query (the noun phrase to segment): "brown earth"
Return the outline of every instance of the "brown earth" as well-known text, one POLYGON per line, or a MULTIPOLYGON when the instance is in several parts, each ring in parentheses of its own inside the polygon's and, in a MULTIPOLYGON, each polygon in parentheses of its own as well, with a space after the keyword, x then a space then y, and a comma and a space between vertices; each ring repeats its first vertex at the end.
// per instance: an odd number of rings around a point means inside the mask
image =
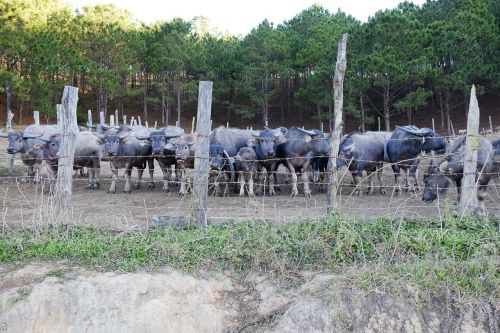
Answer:
MULTIPOLYGON (((123 194, 124 182, 121 170, 116 194, 107 194, 111 177, 109 162, 102 162, 101 187, 98 191, 85 189, 88 180, 76 177, 73 183, 73 201, 72 222, 78 224, 91 225, 106 229, 123 231, 149 227, 154 216, 189 217, 192 198, 190 194, 178 197, 179 186, 172 186, 169 193, 162 192, 161 172, 159 166, 155 167, 155 188, 148 188, 147 183, 143 182, 141 188, 132 190, 131 194, 123 194)), ((289 194, 291 187, 287 182, 284 167, 278 178, 281 190, 278 196, 240 197, 234 194, 230 197, 209 197, 207 214, 212 221, 224 222, 230 220, 237 222, 253 219, 259 219, 274 223, 287 223, 322 218, 326 212, 326 195, 320 192, 317 185, 312 185, 313 195, 310 199, 303 196, 302 184, 299 184, 300 197, 290 198, 289 194)), ((349 217, 374 218, 378 217, 397 218, 402 216, 420 219, 439 216, 443 213, 447 202, 452 207, 456 197, 456 190, 452 188, 448 197, 432 204, 421 202, 421 194, 411 198, 406 192, 397 197, 391 195, 394 183, 391 167, 386 165, 382 176, 389 196, 378 194, 351 196, 353 190, 351 175, 347 172, 342 175, 340 195, 340 212, 349 217)), ((45 185, 36 185, 24 182, 20 176, 10 177, 4 174, 0 179, 0 218, 4 230, 26 226, 43 225, 50 220, 52 205, 52 198, 44 193, 45 185)), ((491 216, 500 216, 500 178, 494 175, 487 192, 486 207, 491 216)), ((0 169, 5 170, 6 165, 5 150, 6 140, 0 140, 0 169)), ((20 159, 16 159, 15 168, 21 175, 23 169, 20 159)), ((421 166, 419 179, 420 183, 424 168, 428 162, 424 161, 421 166)), ((368 184, 363 181, 362 188, 368 184)), ((136 178, 134 170, 132 178, 136 178)), ((146 171, 144 181, 148 176, 146 171)))

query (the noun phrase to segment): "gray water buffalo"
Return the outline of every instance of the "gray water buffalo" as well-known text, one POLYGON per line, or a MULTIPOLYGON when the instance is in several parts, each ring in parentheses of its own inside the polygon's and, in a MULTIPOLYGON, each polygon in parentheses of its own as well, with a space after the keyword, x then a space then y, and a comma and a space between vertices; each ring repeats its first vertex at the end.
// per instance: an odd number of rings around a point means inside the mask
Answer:
POLYGON ((27 176, 32 177, 35 183, 39 181, 39 177, 40 167, 44 158, 43 150, 34 147, 35 145, 45 143, 41 139, 47 138, 54 134, 61 133, 58 127, 54 125, 28 125, 23 131, 17 132, 12 132, 4 133, 0 131, 0 137, 4 137, 8 139, 7 153, 12 154, 20 153, 23 164, 27 166, 27 176))
POLYGON ((434 151, 439 154, 445 153, 446 143, 444 139, 429 128, 418 128, 414 126, 397 126, 386 146, 386 161, 390 163, 394 172, 396 185, 394 194, 398 195, 401 191, 401 186, 400 169, 405 170, 406 176, 406 184, 409 192, 413 194, 418 188, 417 178, 416 174, 418 165, 420 161, 419 155, 424 152, 427 153, 434 151))
POLYGON ((158 162, 163 174, 163 192, 169 192, 169 182, 174 182, 176 177, 175 175, 174 168, 176 163, 175 150, 168 142, 173 138, 179 137, 184 133, 184 129, 176 126, 168 126, 147 134, 135 136, 141 140, 148 140, 151 144, 152 155, 158 162), (171 171, 170 180, 168 176, 169 168, 171 171))
POLYGON ((132 170, 135 166, 138 172, 138 181, 133 188, 139 188, 143 173, 147 163, 149 167, 149 173, 150 175, 149 188, 154 186, 153 176, 154 170, 153 158, 151 154, 151 144, 144 140, 136 138, 149 134, 147 127, 137 127, 133 129, 124 125, 115 133, 98 134, 104 145, 104 153, 109 157, 113 178, 108 193, 116 193, 116 180, 118 176, 118 169, 125 168, 125 184, 124 193, 131 193, 130 181, 132 170))
MULTIPOLYGON (((223 195, 226 196, 229 194, 229 183, 234 183, 234 168, 232 158, 238 153, 240 149, 247 146, 249 140, 253 139, 253 134, 258 134, 258 132, 254 131, 235 128, 227 128, 222 125, 211 131, 210 138, 210 147, 209 151, 210 161, 210 167, 216 179, 224 179, 225 185, 223 195)), ((219 185, 219 181, 216 181, 215 186, 214 195, 220 194, 219 185)))
POLYGON ((309 186, 309 181, 308 170, 312 160, 316 156, 324 156, 329 154, 329 145, 328 143, 329 137, 320 131, 310 131, 295 127, 289 129, 284 137, 285 142, 278 146, 278 158, 282 159, 290 172, 292 180, 292 188, 291 197, 298 196, 297 181, 297 173, 301 173, 304 184, 304 192, 305 196, 310 197, 311 193, 309 186))
POLYGON ((248 147, 242 147, 239 151, 234 158, 234 168, 238 175, 238 181, 240 185, 239 195, 240 197, 245 195, 245 184, 247 184, 247 192, 249 197, 254 197, 253 183, 254 185, 254 178, 257 173, 259 165, 256 152, 252 148, 248 147))
MULTIPOLYGON (((73 168, 76 170, 80 169, 87 168, 89 172, 89 184, 86 188, 93 189, 98 189, 100 186, 100 149, 101 139, 92 132, 86 130, 77 132, 74 156, 74 164, 73 168)), ((53 175, 57 174, 58 168, 59 157, 58 153, 61 145, 61 137, 59 134, 51 135, 49 139, 39 138, 45 142, 37 148, 43 149, 44 159, 49 166, 53 175)))
POLYGON ((258 188, 259 193, 266 193, 260 188, 265 188, 266 184, 266 178, 269 184, 268 194, 274 197, 275 193, 276 172, 279 166, 282 162, 277 156, 278 146, 286 141, 284 135, 289 130, 280 128, 276 129, 271 129, 267 128, 259 132, 252 131, 253 138, 248 142, 248 146, 254 149, 258 162, 258 170, 261 177, 260 181, 261 186, 258 188))
MULTIPOLYGON (((458 200, 460 200, 461 187, 463 175, 464 161, 464 154, 466 138, 467 137, 463 136, 456 139, 448 148, 445 160, 439 166, 431 162, 424 176, 425 188, 421 199, 426 202, 433 202, 438 196, 438 194, 445 194, 454 181, 458 192, 458 200)), ((477 168, 476 181, 478 185, 477 194, 481 210, 485 212, 484 202, 487 186, 490 180, 494 159, 494 152, 491 142, 483 137, 480 137, 477 159, 477 168)))
POLYGON ((173 150, 175 151, 176 165, 177 168, 181 174, 181 184, 179 192, 179 195, 183 195, 187 194, 188 182, 187 169, 193 169, 194 167, 195 148, 196 140, 196 133, 191 133, 189 134, 184 134, 179 137, 172 139, 167 145, 167 149, 173 150))
POLYGON ((377 173, 381 194, 387 194, 381 177, 382 175, 386 144, 392 135, 392 132, 386 131, 369 131, 364 133, 356 132, 348 134, 343 137, 339 147, 339 153, 337 161, 337 170, 346 165, 353 178, 355 188, 353 194, 357 196, 361 193, 357 187, 361 180, 363 171, 366 171, 369 184, 367 191, 367 195, 373 193, 373 173, 377 173))

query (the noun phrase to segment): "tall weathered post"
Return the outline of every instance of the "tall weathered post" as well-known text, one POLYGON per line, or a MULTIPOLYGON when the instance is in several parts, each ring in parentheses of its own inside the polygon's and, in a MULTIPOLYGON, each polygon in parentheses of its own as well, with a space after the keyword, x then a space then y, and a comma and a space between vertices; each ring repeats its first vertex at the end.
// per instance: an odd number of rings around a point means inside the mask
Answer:
MULTIPOLYGON (((12 112, 12 96, 10 90, 10 84, 8 81, 5 86, 5 90, 7 98, 7 109, 6 128, 9 133, 13 130, 12 127, 12 122, 14 115, 12 112)), ((7 161, 8 171, 10 175, 11 173, 12 175, 15 156, 14 154, 8 154, 7 157, 7 161)))
POLYGON ((93 125, 92 112, 91 110, 88 110, 88 115, 87 126, 89 129, 92 128, 93 125))
POLYGON ((467 126, 467 132, 464 155, 464 165, 460 199, 458 210, 464 215, 470 215, 476 213, 478 210, 478 205, 477 192, 475 178, 476 178, 477 158, 479 147, 479 115, 480 117, 478 102, 476 96, 476 87, 473 85, 471 90, 467 126))
POLYGON ((118 126, 119 126, 119 114, 118 110, 115 110, 115 125, 118 126))
POLYGON ((105 115, 103 111, 102 110, 99 114, 99 121, 100 125, 104 125, 105 123, 105 115))
POLYGON ((61 129, 63 125, 63 120, 62 118, 63 108, 62 104, 57 104, 56 106, 57 124, 61 129))
POLYGON ((33 111, 34 124, 36 125, 40 125, 39 115, 39 111, 33 111))
POLYGON ((339 42, 335 74, 333 79, 334 99, 334 126, 331 138, 330 147, 330 156, 328 164, 328 172, 329 180, 327 194, 327 214, 337 210, 337 204, 336 199, 339 182, 336 166, 338 153, 343 127, 343 86, 345 73, 347 65, 346 54, 346 47, 348 34, 344 33, 339 42))
POLYGON ((197 116, 196 133, 196 143, 194 167, 193 196, 192 194, 192 223, 197 227, 207 226, 207 218, 206 214, 208 190, 209 153, 209 146, 211 126, 210 118, 211 118, 212 91, 213 83, 210 81, 200 81, 199 88, 197 116))
POLYGON ((77 109, 78 95, 78 88, 69 86, 65 86, 62 99, 61 112, 62 135, 60 148, 58 153, 59 159, 58 166, 57 179, 55 187, 55 218, 58 222, 67 215, 71 210, 72 182, 74 158, 74 154, 78 130, 76 113, 77 109))

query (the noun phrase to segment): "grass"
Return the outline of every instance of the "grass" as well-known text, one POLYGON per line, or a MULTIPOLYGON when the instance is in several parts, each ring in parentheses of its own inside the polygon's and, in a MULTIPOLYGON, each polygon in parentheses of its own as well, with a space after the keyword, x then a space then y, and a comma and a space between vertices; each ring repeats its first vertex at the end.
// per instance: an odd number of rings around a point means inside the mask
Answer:
POLYGON ((408 220, 393 221, 388 219, 368 220, 346 219, 333 215, 323 220, 299 224, 290 224, 274 227, 259 222, 251 222, 223 227, 210 227, 206 230, 200 229, 177 230, 169 228, 118 234, 89 227, 62 225, 16 231, 0 236, 0 263, 21 263, 33 261, 53 261, 66 260, 82 266, 129 271, 167 266, 187 272, 193 272, 201 269, 215 271, 229 269, 243 273, 254 270, 291 277, 296 270, 328 271, 340 273, 348 280, 363 288, 380 288, 387 289, 410 286, 435 293, 447 289, 469 295, 498 299, 500 288, 498 265, 500 239, 496 221, 471 218, 460 220, 446 214, 443 220, 420 221, 408 220))

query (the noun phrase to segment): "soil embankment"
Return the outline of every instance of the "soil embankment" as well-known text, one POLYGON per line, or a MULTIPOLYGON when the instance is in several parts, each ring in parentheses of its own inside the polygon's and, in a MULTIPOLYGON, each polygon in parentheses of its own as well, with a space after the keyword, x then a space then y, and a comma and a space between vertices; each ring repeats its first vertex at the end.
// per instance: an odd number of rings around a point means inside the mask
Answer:
POLYGON ((252 273, 239 277, 229 272, 191 276, 175 271, 168 271, 125 273, 90 271, 62 264, 30 264, 20 268, 6 266, 0 267, 0 331, 15 332, 186 332, 334 332, 344 331, 365 332, 498 332, 499 322, 498 314, 499 304, 485 301, 460 300, 450 295, 424 301, 385 294, 381 292, 367 292, 338 283, 337 275, 315 274, 304 272, 297 273, 293 283, 252 273))

